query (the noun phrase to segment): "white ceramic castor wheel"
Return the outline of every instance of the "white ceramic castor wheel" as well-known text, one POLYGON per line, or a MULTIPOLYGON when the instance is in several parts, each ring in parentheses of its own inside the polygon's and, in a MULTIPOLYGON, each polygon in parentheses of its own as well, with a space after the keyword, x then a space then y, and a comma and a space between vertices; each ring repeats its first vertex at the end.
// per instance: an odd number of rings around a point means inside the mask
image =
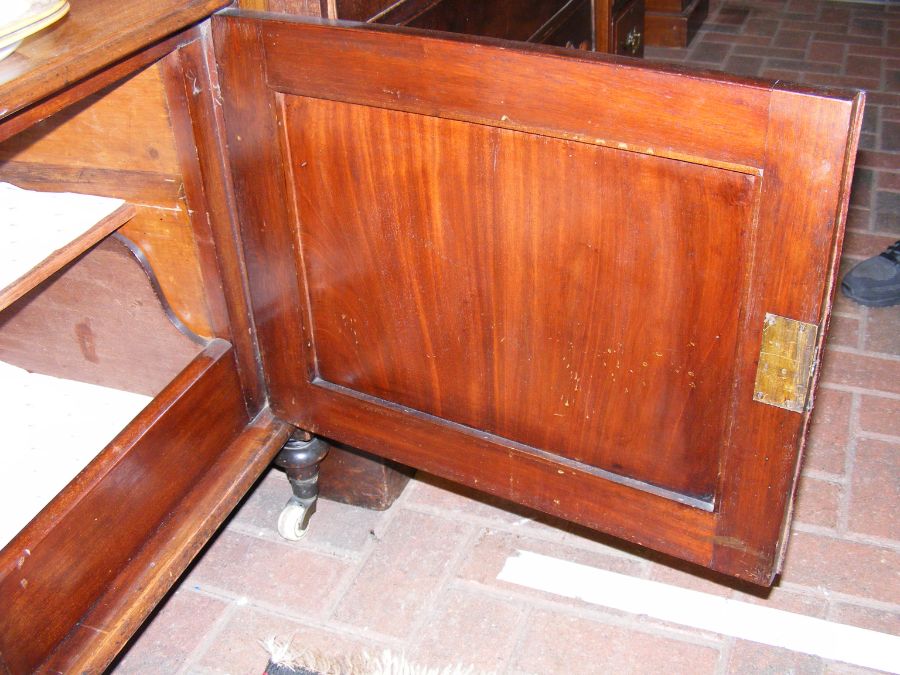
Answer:
POLYGON ((287 503, 280 513, 278 518, 277 527, 279 534, 284 538, 291 541, 297 541, 303 538, 306 534, 308 530, 309 512, 309 508, 301 504, 292 501, 287 503))

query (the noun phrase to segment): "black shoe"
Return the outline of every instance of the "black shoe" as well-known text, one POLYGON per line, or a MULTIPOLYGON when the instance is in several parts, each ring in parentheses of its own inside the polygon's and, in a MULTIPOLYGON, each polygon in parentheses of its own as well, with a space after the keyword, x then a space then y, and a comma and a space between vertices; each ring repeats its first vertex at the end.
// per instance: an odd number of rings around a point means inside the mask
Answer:
POLYGON ((900 239, 883 252, 857 264, 844 276, 841 287, 844 294, 859 304, 872 307, 886 307, 900 304, 900 239))

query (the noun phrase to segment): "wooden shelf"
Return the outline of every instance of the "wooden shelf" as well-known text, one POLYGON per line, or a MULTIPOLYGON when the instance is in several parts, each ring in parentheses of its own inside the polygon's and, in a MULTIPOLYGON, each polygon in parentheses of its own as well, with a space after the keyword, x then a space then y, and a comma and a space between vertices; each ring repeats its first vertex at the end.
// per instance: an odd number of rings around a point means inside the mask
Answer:
POLYGON ((45 193, 23 190, 0 182, 0 194, 3 198, 0 208, 0 311, 8 306, 128 221, 135 213, 135 207, 120 200, 103 197, 63 193, 45 193))
POLYGON ((151 2, 132 2, 120 0, 70 0, 70 14, 51 27, 27 39, 17 51, 0 63, 0 120, 13 114, 109 66, 139 50, 204 19, 213 12, 229 4, 231 0, 155 0, 151 2))

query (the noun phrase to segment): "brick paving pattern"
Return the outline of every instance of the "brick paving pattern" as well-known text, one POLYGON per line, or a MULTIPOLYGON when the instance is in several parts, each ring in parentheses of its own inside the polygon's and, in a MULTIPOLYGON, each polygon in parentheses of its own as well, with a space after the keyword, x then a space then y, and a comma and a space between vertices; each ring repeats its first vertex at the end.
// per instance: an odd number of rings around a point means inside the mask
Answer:
MULTIPOLYGON (((697 569, 421 474, 391 509, 381 514, 323 500, 307 538, 296 545, 280 539, 273 526, 289 491, 282 474, 270 471, 114 667, 114 673, 261 673, 267 657, 258 641, 274 635, 322 652, 392 649, 426 665, 460 663, 499 673, 862 673, 864 669, 606 609, 499 582, 495 575, 515 548, 538 552, 618 572, 898 635, 900 631, 900 308, 869 309, 838 299, 784 574, 767 597, 697 569)), ((900 3, 885 7, 816 0, 722 0, 714 4, 705 26, 687 49, 648 49, 648 58, 806 83, 860 87, 869 91, 843 258, 844 267, 880 251, 900 236, 900 3)))

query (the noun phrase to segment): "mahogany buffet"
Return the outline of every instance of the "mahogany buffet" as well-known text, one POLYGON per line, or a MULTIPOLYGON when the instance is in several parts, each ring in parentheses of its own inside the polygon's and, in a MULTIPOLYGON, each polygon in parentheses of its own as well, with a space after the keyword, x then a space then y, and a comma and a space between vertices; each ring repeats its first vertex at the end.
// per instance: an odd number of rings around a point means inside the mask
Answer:
MULTIPOLYGON (((27 371, 153 396, 152 401, 0 551, 0 672, 102 672, 276 454, 294 489, 279 531, 300 537, 320 492, 383 509, 407 479, 400 467, 420 469, 755 584, 770 585, 779 570, 830 311, 864 95, 679 70, 571 47, 602 45, 583 2, 482 3, 468 15, 461 2, 414 3, 272 0, 224 10, 225 0, 160 0, 154 3, 72 0, 69 15, 0 63, 0 180, 31 190, 115 196, 129 204, 115 234, 83 244, 74 260, 54 258, 0 313, 0 359, 27 371)), ((46 410, 48 434, 59 415, 46 410)))

